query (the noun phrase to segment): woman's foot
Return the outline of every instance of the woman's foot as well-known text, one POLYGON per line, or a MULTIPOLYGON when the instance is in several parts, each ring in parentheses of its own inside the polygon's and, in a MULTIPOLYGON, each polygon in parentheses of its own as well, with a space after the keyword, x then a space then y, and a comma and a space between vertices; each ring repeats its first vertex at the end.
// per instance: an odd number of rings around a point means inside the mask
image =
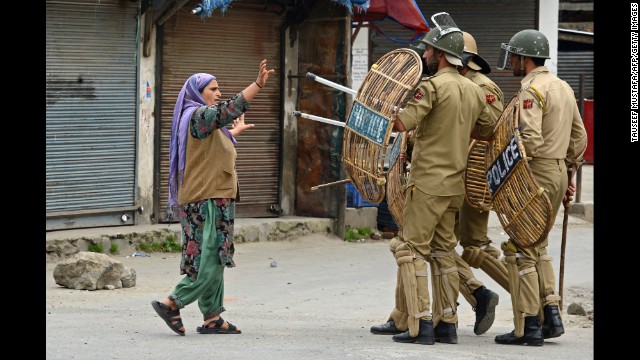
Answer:
MULTIPOLYGON (((219 316, 205 320, 203 326, 210 329, 216 327, 216 321, 221 318, 219 316)), ((219 325, 220 329, 227 330, 229 329, 229 323, 223 319, 223 323, 220 327, 219 325)))
POLYGON ((157 300, 152 301, 152 305, 157 314, 161 317, 172 330, 178 334, 184 336, 185 334, 185 329, 182 323, 179 309, 176 303, 172 300, 167 298, 161 302, 155 301, 157 300))
POLYGON ((196 329, 197 332, 203 334, 240 334, 241 332, 236 326, 226 321, 219 316, 218 316, 205 320, 203 326, 196 329))

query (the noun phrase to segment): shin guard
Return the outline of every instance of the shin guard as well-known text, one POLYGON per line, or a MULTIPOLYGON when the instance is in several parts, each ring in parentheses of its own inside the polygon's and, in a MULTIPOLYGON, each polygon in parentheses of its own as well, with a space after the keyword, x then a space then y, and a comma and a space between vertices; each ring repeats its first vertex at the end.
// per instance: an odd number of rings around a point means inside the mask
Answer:
POLYGON ((449 323, 457 323, 457 299, 459 291, 459 277, 458 272, 452 252, 431 252, 431 256, 430 266, 432 271, 433 293, 433 322, 435 327, 440 320, 444 320, 449 323))
POLYGON ((395 257, 399 269, 406 306, 407 312, 407 323, 410 336, 414 337, 418 336, 419 328, 419 316, 417 287, 416 274, 414 262, 414 256, 413 252, 407 243, 402 243, 395 248, 395 257))
POLYGON ((509 280, 509 286, 512 302, 514 318, 514 335, 518 338, 524 335, 525 318, 529 316, 537 316, 539 311, 538 285, 537 274, 535 266, 526 267, 520 270, 517 258, 522 254, 517 253, 517 249, 513 243, 507 241, 502 244, 509 280))
POLYGON ((555 276, 553 270, 551 256, 547 255, 545 248, 541 253, 536 264, 536 268, 538 275, 540 293, 541 303, 541 307, 548 305, 556 305, 559 298, 555 291, 555 276))
POLYGON ((463 295, 466 300, 471 306, 472 308, 476 308, 477 304, 477 299, 473 296, 473 292, 484 284, 474 277, 473 273, 466 262, 462 259, 458 253, 452 250, 454 256, 459 277, 459 293, 463 295))
MULTIPOLYGON (((408 315, 403 283, 400 268, 397 269, 397 277, 395 293, 395 307, 392 311, 389 317, 391 319, 395 322, 396 328, 401 331, 408 331, 408 315)), ((396 237, 390 241, 390 250, 395 257, 397 246, 404 243, 396 237)))
MULTIPOLYGON (((540 250, 540 255, 536 264, 536 269, 538 273, 538 277, 540 294, 540 304, 539 315, 541 320, 544 324, 544 307, 547 305, 557 305, 561 297, 555 293, 555 277, 552 265, 552 258, 547 253, 546 248, 540 250)), ((560 309, 560 314, 562 313, 562 309, 560 309)))

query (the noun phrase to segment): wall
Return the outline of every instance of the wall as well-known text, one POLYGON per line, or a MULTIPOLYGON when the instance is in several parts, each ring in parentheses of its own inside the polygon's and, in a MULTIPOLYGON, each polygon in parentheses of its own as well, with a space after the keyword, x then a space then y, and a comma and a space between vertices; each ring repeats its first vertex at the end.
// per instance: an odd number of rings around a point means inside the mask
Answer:
MULTIPOLYGON (((312 7, 307 17, 298 27, 299 31, 298 68, 294 74, 300 77, 297 104, 298 111, 343 122, 346 117, 347 94, 326 85, 305 78, 306 73, 311 72, 328 80, 348 87, 350 61, 350 23, 348 14, 343 7, 332 7, 320 1, 312 7)), ((314 191, 313 187, 342 180, 341 161, 343 127, 323 123, 301 117, 297 121, 298 128, 296 191, 295 209, 298 216, 305 216, 339 218, 344 208, 344 187, 331 186, 314 191)))
POLYGON ((290 40, 291 25, 285 32, 283 41, 284 47, 283 55, 284 59, 283 74, 284 74, 283 95, 284 107, 282 132, 282 158, 281 195, 280 204, 282 211, 281 215, 295 215, 295 209, 296 181, 297 165, 297 143, 298 133, 297 120, 292 114, 296 109, 296 104, 298 96, 298 78, 287 79, 288 74, 297 74, 298 70, 298 44, 297 35, 293 45, 290 40))
MULTIPOLYGON (((155 88, 156 70, 155 64, 156 58, 155 46, 156 36, 156 26, 154 25, 150 34, 151 51, 148 57, 143 56, 144 40, 144 31, 140 31, 140 36, 138 49, 139 65, 139 90, 137 99, 139 107, 137 137, 137 173, 139 204, 143 206, 144 210, 141 214, 137 214, 136 224, 152 224, 152 214, 157 212, 153 207, 154 183, 154 160, 155 122, 154 110, 156 87, 155 88), (149 92, 147 95, 147 82, 149 87, 149 92)), ((154 14, 149 11, 142 16, 140 23, 145 24, 145 16, 154 14)))
POLYGON ((369 50, 369 29, 363 26, 359 31, 352 45, 351 52, 352 56, 351 67, 352 76, 351 77, 352 83, 351 87, 357 91, 360 87, 369 70, 368 58, 369 50))
POLYGON ((548 67, 550 72, 557 75, 558 53, 558 32, 559 10, 559 0, 540 0, 539 5, 539 17, 538 19, 539 23, 538 30, 545 34, 549 42, 550 52, 550 58, 544 63, 548 67))

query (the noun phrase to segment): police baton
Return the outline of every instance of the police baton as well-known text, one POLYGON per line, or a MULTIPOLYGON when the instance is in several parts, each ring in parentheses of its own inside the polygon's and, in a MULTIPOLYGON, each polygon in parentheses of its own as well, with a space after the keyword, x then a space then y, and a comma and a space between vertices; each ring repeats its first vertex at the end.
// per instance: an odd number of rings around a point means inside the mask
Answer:
MULTIPOLYGON (((559 275, 559 294, 560 298, 559 303, 559 308, 562 312, 564 281, 564 267, 565 259, 566 239, 570 201, 567 197, 567 200, 563 202, 564 209, 563 220, 562 236, 561 245, 560 262, 559 275)), ((572 185, 570 184, 574 174, 573 168, 568 172, 568 179, 569 177, 568 186, 572 185)))
POLYGON ((560 299, 559 301, 560 311, 562 311, 563 295, 563 290, 564 286, 563 282, 564 274, 565 252, 566 244, 567 226, 569 213, 570 201, 566 201, 568 202, 563 202, 564 207, 563 226, 562 231, 561 252, 560 257, 559 280, 559 293, 560 299))

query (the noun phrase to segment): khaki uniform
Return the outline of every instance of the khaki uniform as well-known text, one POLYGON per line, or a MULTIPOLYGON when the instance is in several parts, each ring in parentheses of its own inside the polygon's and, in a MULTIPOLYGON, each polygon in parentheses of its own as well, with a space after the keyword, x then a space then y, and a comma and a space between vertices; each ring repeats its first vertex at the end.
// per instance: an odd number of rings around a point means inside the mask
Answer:
MULTIPOLYGON (((549 72, 546 66, 539 66, 524 77, 521 82, 522 86, 518 94, 520 111, 519 120, 520 138, 524 146, 530 168, 538 184, 544 188, 552 204, 552 216, 556 217, 564 195, 568 186, 567 165, 575 164, 579 167, 583 162, 583 157, 587 144, 587 135, 576 102, 573 90, 567 83, 549 72)), ((504 256, 515 254, 516 262, 520 277, 519 292, 510 294, 518 299, 518 305, 514 312, 514 317, 541 316, 544 305, 558 305, 559 296, 555 292, 555 278, 550 256, 547 255, 548 237, 536 247, 522 248, 511 241, 503 244, 504 256)))
MULTIPOLYGON (((446 67, 420 83, 413 97, 398 117, 407 131, 412 130, 415 143, 411 156, 411 169, 405 192, 406 202, 403 213, 404 227, 399 234, 399 239, 408 245, 416 259, 414 263, 417 281, 418 317, 424 320, 434 320, 434 325, 440 320, 450 323, 457 323, 456 304, 459 282, 454 254, 456 243, 454 232, 455 215, 464 202, 463 174, 465 169, 470 135, 474 127, 479 134, 487 136, 492 133, 496 121, 485 104, 485 94, 476 84, 460 75, 454 67, 446 67), (433 317, 430 312, 430 301, 428 289, 428 279, 425 275, 427 259, 431 265, 434 292, 433 317)), ((397 304, 391 316, 397 325, 407 322, 402 320, 404 304, 397 304)))
MULTIPOLYGON (((491 241, 488 237, 488 227, 489 211, 484 211, 473 208, 465 201, 456 217, 455 235, 463 248, 478 248, 497 258, 501 255, 499 250, 491 246, 491 241)), ((464 76, 480 86, 484 93, 487 106, 493 119, 497 122, 503 110, 504 104, 504 96, 502 91, 490 78, 478 71, 469 68, 464 76)), ((460 280, 460 291, 465 298, 474 309, 477 304, 473 292, 484 284, 475 278, 468 264, 461 258, 457 256, 457 263, 460 280)))

